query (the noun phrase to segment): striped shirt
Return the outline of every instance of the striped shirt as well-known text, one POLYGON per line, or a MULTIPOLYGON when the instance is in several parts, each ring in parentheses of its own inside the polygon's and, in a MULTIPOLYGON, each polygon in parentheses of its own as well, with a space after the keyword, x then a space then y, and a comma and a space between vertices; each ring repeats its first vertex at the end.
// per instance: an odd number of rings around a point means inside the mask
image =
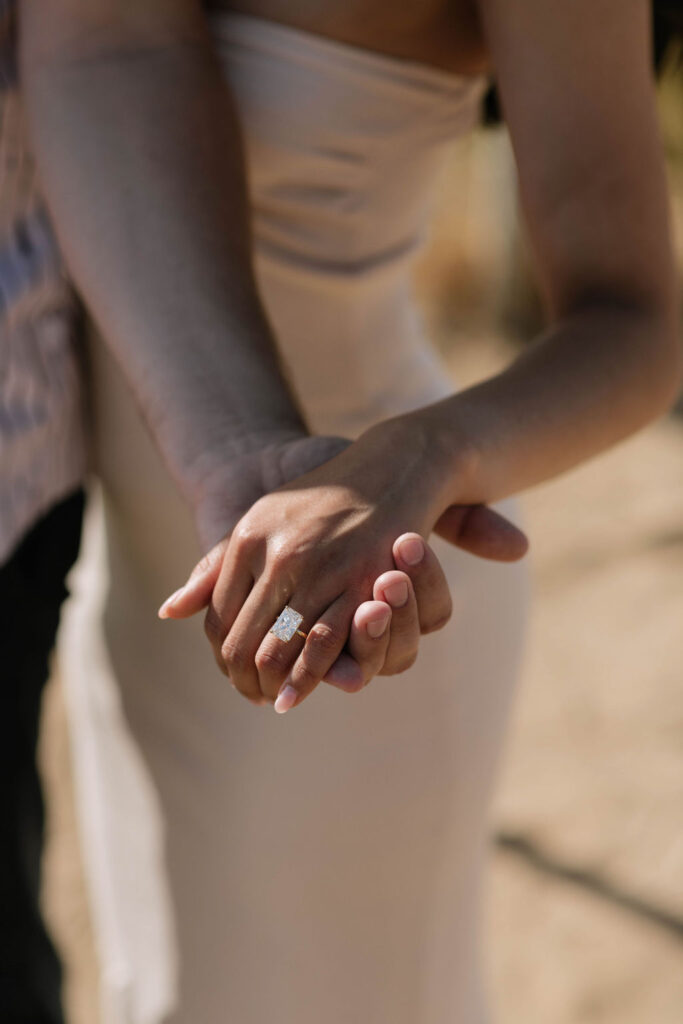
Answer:
POLYGON ((28 145, 22 99, 17 84, 14 2, 0 0, 0 564, 6 560, 36 519, 85 480, 87 457, 86 411, 80 350, 76 340, 77 307, 41 196, 34 160, 28 145))

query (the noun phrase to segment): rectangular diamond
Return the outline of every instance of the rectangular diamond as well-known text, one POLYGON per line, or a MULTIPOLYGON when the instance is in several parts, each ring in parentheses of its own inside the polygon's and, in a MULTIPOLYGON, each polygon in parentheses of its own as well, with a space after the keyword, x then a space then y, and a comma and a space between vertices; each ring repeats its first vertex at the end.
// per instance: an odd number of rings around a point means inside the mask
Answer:
POLYGON ((286 606, 277 619, 270 631, 281 640, 286 641, 291 640, 303 619, 303 615, 297 612, 288 606, 286 606))

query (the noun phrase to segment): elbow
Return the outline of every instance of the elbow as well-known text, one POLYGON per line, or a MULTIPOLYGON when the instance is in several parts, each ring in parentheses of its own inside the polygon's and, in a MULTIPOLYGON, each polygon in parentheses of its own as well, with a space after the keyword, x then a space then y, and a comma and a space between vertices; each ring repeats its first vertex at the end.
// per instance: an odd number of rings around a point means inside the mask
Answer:
POLYGON ((618 378, 627 383, 635 429, 670 412, 680 397, 683 372, 683 349, 681 343, 681 322, 680 299, 676 289, 672 287, 661 290, 658 295, 591 294, 574 303, 564 315, 585 322, 586 316, 595 326, 594 337, 612 340, 610 359, 614 365, 610 378, 614 383, 618 378))
POLYGON ((612 379, 628 380, 635 417, 644 424, 669 412, 680 397, 683 373, 683 352, 681 334, 681 297, 674 254, 668 249, 667 258, 655 259, 649 267, 639 266, 617 274, 575 274, 556 283, 548 296, 550 320, 593 323, 595 339, 598 345, 606 344, 614 372, 612 379))

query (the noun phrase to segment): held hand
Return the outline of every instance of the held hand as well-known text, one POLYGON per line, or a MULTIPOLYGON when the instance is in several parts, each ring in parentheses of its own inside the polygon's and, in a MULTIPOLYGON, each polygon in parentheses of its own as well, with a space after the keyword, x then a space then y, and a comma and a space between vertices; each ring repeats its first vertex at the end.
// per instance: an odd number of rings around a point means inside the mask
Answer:
POLYGON ((392 552, 394 563, 405 571, 390 570, 380 575, 373 585, 373 600, 361 603, 354 614, 346 647, 323 680, 349 693, 360 691, 375 675, 389 675, 401 673, 411 666, 416 659, 421 635, 440 629, 450 618, 452 603, 448 585, 438 559, 430 547, 417 533, 405 533, 394 542, 392 552), (391 630, 379 634, 379 627, 388 622, 391 630))
MULTIPOLYGON (((356 540, 355 563, 364 584, 370 584, 367 553, 359 551, 359 535, 367 537, 374 564, 382 565, 376 551, 384 520, 399 522, 401 517, 423 519, 429 498, 429 473, 421 469, 419 487, 396 488, 397 475, 388 461, 396 452, 396 420, 389 431, 371 432, 353 446, 355 459, 339 457, 315 472, 261 501, 240 521, 237 546, 234 536, 227 535, 197 564, 186 586, 161 612, 171 617, 186 617, 209 603, 206 625, 218 662, 246 696, 255 701, 273 700, 286 673, 305 685, 308 693, 322 677, 348 691, 359 689, 373 674, 401 671, 414 660, 419 633, 436 628, 448 618, 451 598, 437 560, 418 535, 412 539, 423 550, 423 560, 402 574, 393 570, 374 579, 374 601, 361 601, 358 585, 339 596, 332 592, 342 585, 340 562, 349 539, 356 540), (280 592, 295 605, 293 576, 310 580, 315 588, 331 590, 317 600, 324 611, 305 646, 296 641, 285 644, 266 633, 285 602, 280 592), (371 633, 388 621, 387 597, 396 605, 389 637, 372 638, 371 633), (327 582, 309 570, 319 556, 332 571, 327 582), (398 515, 385 499, 393 487, 399 500, 398 515), (304 647, 296 664, 294 643, 304 647), (252 586, 261 595, 257 605, 253 599, 252 586), (289 566, 281 560, 289 548, 289 566), (348 638, 347 653, 341 654, 341 647, 348 638), (320 473, 334 465, 335 474, 320 473), (403 590, 403 601, 393 592, 403 590)), ((517 529, 487 508, 449 508, 436 527, 449 540, 481 555, 505 560, 522 557, 527 541, 517 529)), ((395 542, 392 561, 388 541, 379 545, 385 549, 384 563, 402 565, 399 541, 395 542)), ((398 449, 405 475, 407 451, 399 428, 398 449)))
MULTIPOLYGON (((373 601, 361 603, 354 616, 346 647, 323 680, 348 692, 356 692, 364 687, 374 675, 400 674, 413 664, 417 655, 420 636, 439 630, 449 621, 452 605, 448 584, 438 559, 428 543, 416 533, 406 533, 395 540, 392 550, 396 570, 384 573, 373 584, 373 601), (380 643, 367 634, 366 621, 380 618, 378 601, 390 617, 390 632, 383 664, 378 669, 380 643)), ((525 534, 497 512, 484 506, 450 506, 438 522, 435 531, 452 544, 478 557, 505 562, 520 560, 529 549, 525 534)))
MULTIPOLYGON (((401 673, 412 664, 417 654, 420 636, 441 628, 450 619, 451 599, 447 582, 437 557, 428 544, 418 534, 407 533, 397 539, 391 549, 396 568, 380 575, 373 585, 373 599, 361 603, 354 613, 347 645, 323 680, 349 693, 357 692, 377 674, 386 675, 401 673)), ((230 538, 226 537, 196 565, 184 587, 174 595, 173 603, 162 606, 164 618, 187 618, 208 606, 230 538)))

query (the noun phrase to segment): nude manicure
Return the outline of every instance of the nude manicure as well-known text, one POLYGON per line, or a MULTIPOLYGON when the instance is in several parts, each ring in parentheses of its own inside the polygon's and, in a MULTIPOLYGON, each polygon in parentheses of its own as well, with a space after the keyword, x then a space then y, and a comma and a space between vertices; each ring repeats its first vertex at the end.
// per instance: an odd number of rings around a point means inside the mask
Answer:
POLYGON ((389 615, 385 615, 380 618, 367 623, 367 632, 370 637, 376 639, 383 635, 388 625, 390 617, 389 615))
POLYGON ((276 712, 281 714, 287 712, 295 703, 299 693, 288 683, 281 691, 278 696, 273 705, 276 712))
POLYGON ((421 561, 424 555, 424 545, 420 539, 415 537, 404 540, 399 546, 400 556, 408 565, 416 565, 421 561))
POLYGON ((396 608, 404 606, 408 600, 408 587, 406 581, 401 581, 391 584, 384 588, 385 597, 389 604, 396 608))

